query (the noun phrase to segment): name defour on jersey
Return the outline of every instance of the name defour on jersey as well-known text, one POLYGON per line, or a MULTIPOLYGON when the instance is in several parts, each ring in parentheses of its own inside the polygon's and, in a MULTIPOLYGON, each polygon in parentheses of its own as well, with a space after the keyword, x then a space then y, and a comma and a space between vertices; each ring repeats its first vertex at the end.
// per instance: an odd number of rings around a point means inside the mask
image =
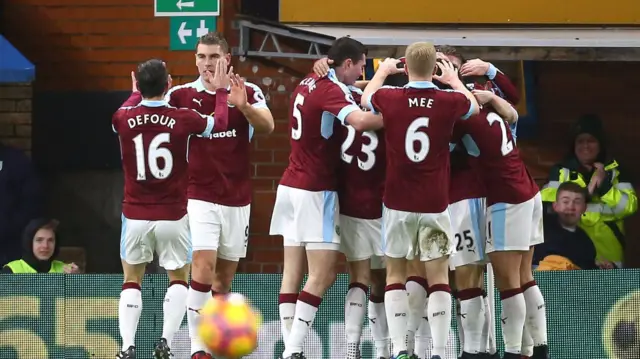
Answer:
POLYGON ((170 117, 164 115, 152 114, 142 114, 130 119, 126 120, 128 125, 131 129, 137 126, 148 124, 157 124, 168 127, 168 128, 173 129, 176 123, 176 120, 170 117))

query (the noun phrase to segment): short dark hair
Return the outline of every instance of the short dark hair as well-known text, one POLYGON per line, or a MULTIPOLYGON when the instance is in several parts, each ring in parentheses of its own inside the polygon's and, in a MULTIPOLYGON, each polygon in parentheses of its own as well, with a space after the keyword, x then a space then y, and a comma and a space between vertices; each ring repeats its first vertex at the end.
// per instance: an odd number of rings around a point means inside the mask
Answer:
POLYGON ((329 59, 333 60, 332 67, 337 67, 342 65, 347 59, 351 59, 355 63, 359 62, 363 55, 367 56, 367 49, 361 42, 349 37, 343 37, 336 39, 329 50, 327 55, 329 59))
POLYGON ((168 82, 168 72, 162 60, 156 59, 152 59, 139 64, 136 73, 136 79, 138 84, 138 88, 143 98, 157 97, 163 95, 167 88, 168 82))
POLYGON ((465 57, 454 47, 449 45, 439 45, 437 46, 436 47, 436 51, 448 56, 452 56, 456 57, 460 60, 463 65, 466 61, 465 57))
POLYGON ((219 45, 225 54, 229 52, 229 46, 227 41, 221 33, 217 32, 209 32, 199 38, 196 44, 196 50, 199 44, 206 45, 219 45))
POLYGON ((561 192, 570 192, 582 195, 585 200, 585 202, 588 198, 588 194, 587 189, 574 182, 564 182, 559 185, 559 186, 557 190, 556 199, 556 201, 561 192))

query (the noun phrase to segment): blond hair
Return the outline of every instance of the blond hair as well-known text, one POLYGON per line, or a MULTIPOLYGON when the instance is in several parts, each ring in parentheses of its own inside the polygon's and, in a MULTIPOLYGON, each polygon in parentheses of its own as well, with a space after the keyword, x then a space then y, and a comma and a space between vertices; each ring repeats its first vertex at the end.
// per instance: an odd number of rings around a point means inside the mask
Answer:
POLYGON ((408 46, 405 53, 406 65, 409 73, 416 76, 428 76, 432 74, 434 70, 436 61, 436 51, 434 45, 429 42, 417 42, 408 46))

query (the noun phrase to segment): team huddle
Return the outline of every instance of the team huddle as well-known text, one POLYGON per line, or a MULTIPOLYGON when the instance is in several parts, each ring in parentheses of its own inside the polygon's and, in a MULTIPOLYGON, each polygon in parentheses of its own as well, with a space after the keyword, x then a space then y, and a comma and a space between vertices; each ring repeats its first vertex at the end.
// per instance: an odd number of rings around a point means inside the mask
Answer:
POLYGON ((489 307, 483 298, 483 273, 486 254, 494 269, 502 303, 502 324, 506 358, 521 358, 523 346, 532 346, 532 358, 547 358, 545 304, 531 273, 532 246, 542 242, 542 206, 537 187, 520 158, 509 125, 517 120, 517 111, 498 94, 513 94, 509 83, 503 91, 498 84, 508 80, 491 65, 483 73, 480 59, 463 63, 453 48, 436 49, 429 43, 410 44, 403 60, 385 59, 369 82, 358 82, 365 62, 366 48, 351 38, 336 39, 323 66, 302 80, 292 95, 290 112, 291 158, 278 188, 271 224, 271 234, 283 236, 285 258, 279 308, 285 345, 283 359, 303 358, 303 343, 324 295, 335 279, 338 250, 344 253, 349 263, 350 284, 345 303, 346 358, 360 358, 360 335, 367 310, 378 358, 444 358, 451 324, 452 295, 448 271, 455 269, 456 296, 459 301, 464 341, 462 358, 495 357, 495 344, 491 344, 489 307), (486 76, 495 81, 495 88, 474 83, 470 92, 457 73, 486 76), (409 80, 403 87, 383 86, 389 79, 406 71, 409 80), (309 277, 299 293, 306 258, 309 277), (370 286, 369 304, 366 298, 370 286))
MULTIPOLYGON (((451 328, 453 291, 459 303, 464 359, 497 357, 491 310, 483 290, 485 264, 491 262, 502 305, 501 319, 506 359, 526 357, 548 359, 545 302, 530 272, 534 245, 542 242, 542 205, 538 189, 519 156, 510 125, 517 121, 517 92, 509 80, 492 65, 479 60, 466 61, 451 47, 436 49, 429 43, 410 44, 403 59, 384 59, 370 81, 361 81, 367 48, 352 38, 340 38, 331 46, 327 58, 317 62, 313 72, 299 83, 292 95, 289 115, 291 148, 289 163, 278 186, 271 224, 271 234, 283 236, 284 262, 279 308, 284 345, 283 359, 304 359, 303 345, 324 295, 334 282, 340 251, 348 260, 350 283, 345 299, 346 359, 359 359, 363 320, 368 316, 378 359, 443 359, 451 328), (485 84, 471 80, 477 77, 489 77, 485 84), (386 85, 401 78, 402 87, 386 85), (305 272, 309 276, 300 292, 305 272)), ((142 308, 141 286, 145 265, 152 261, 154 250, 171 280, 165 297, 163 333, 154 350, 154 359, 170 359, 173 338, 187 312, 192 359, 213 358, 195 333, 200 310, 213 293, 228 293, 239 259, 246 256, 251 195, 248 145, 254 132, 271 133, 274 121, 260 89, 233 73, 227 43, 215 32, 202 37, 197 46, 196 61, 201 77, 190 84, 173 87, 164 62, 154 59, 141 64, 133 77, 133 93, 113 117, 113 127, 120 139, 125 182, 121 247, 121 256, 125 278, 119 303, 119 324, 124 347, 115 358, 136 359, 135 335, 142 308)))

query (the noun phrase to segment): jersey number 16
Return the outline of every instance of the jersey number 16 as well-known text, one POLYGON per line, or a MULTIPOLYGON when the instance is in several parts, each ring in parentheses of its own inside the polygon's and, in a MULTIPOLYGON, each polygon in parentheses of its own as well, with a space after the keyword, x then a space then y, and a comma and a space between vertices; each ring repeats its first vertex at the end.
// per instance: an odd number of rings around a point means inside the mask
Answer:
POLYGON ((147 179, 146 163, 148 166, 150 174, 156 179, 165 179, 171 174, 173 167, 173 159, 171 150, 159 146, 170 142, 170 133, 159 133, 150 141, 145 157, 145 151, 142 132, 133 138, 135 149, 137 174, 136 179, 139 181, 143 181, 147 179), (160 169, 158 163, 161 158, 165 165, 160 169))

